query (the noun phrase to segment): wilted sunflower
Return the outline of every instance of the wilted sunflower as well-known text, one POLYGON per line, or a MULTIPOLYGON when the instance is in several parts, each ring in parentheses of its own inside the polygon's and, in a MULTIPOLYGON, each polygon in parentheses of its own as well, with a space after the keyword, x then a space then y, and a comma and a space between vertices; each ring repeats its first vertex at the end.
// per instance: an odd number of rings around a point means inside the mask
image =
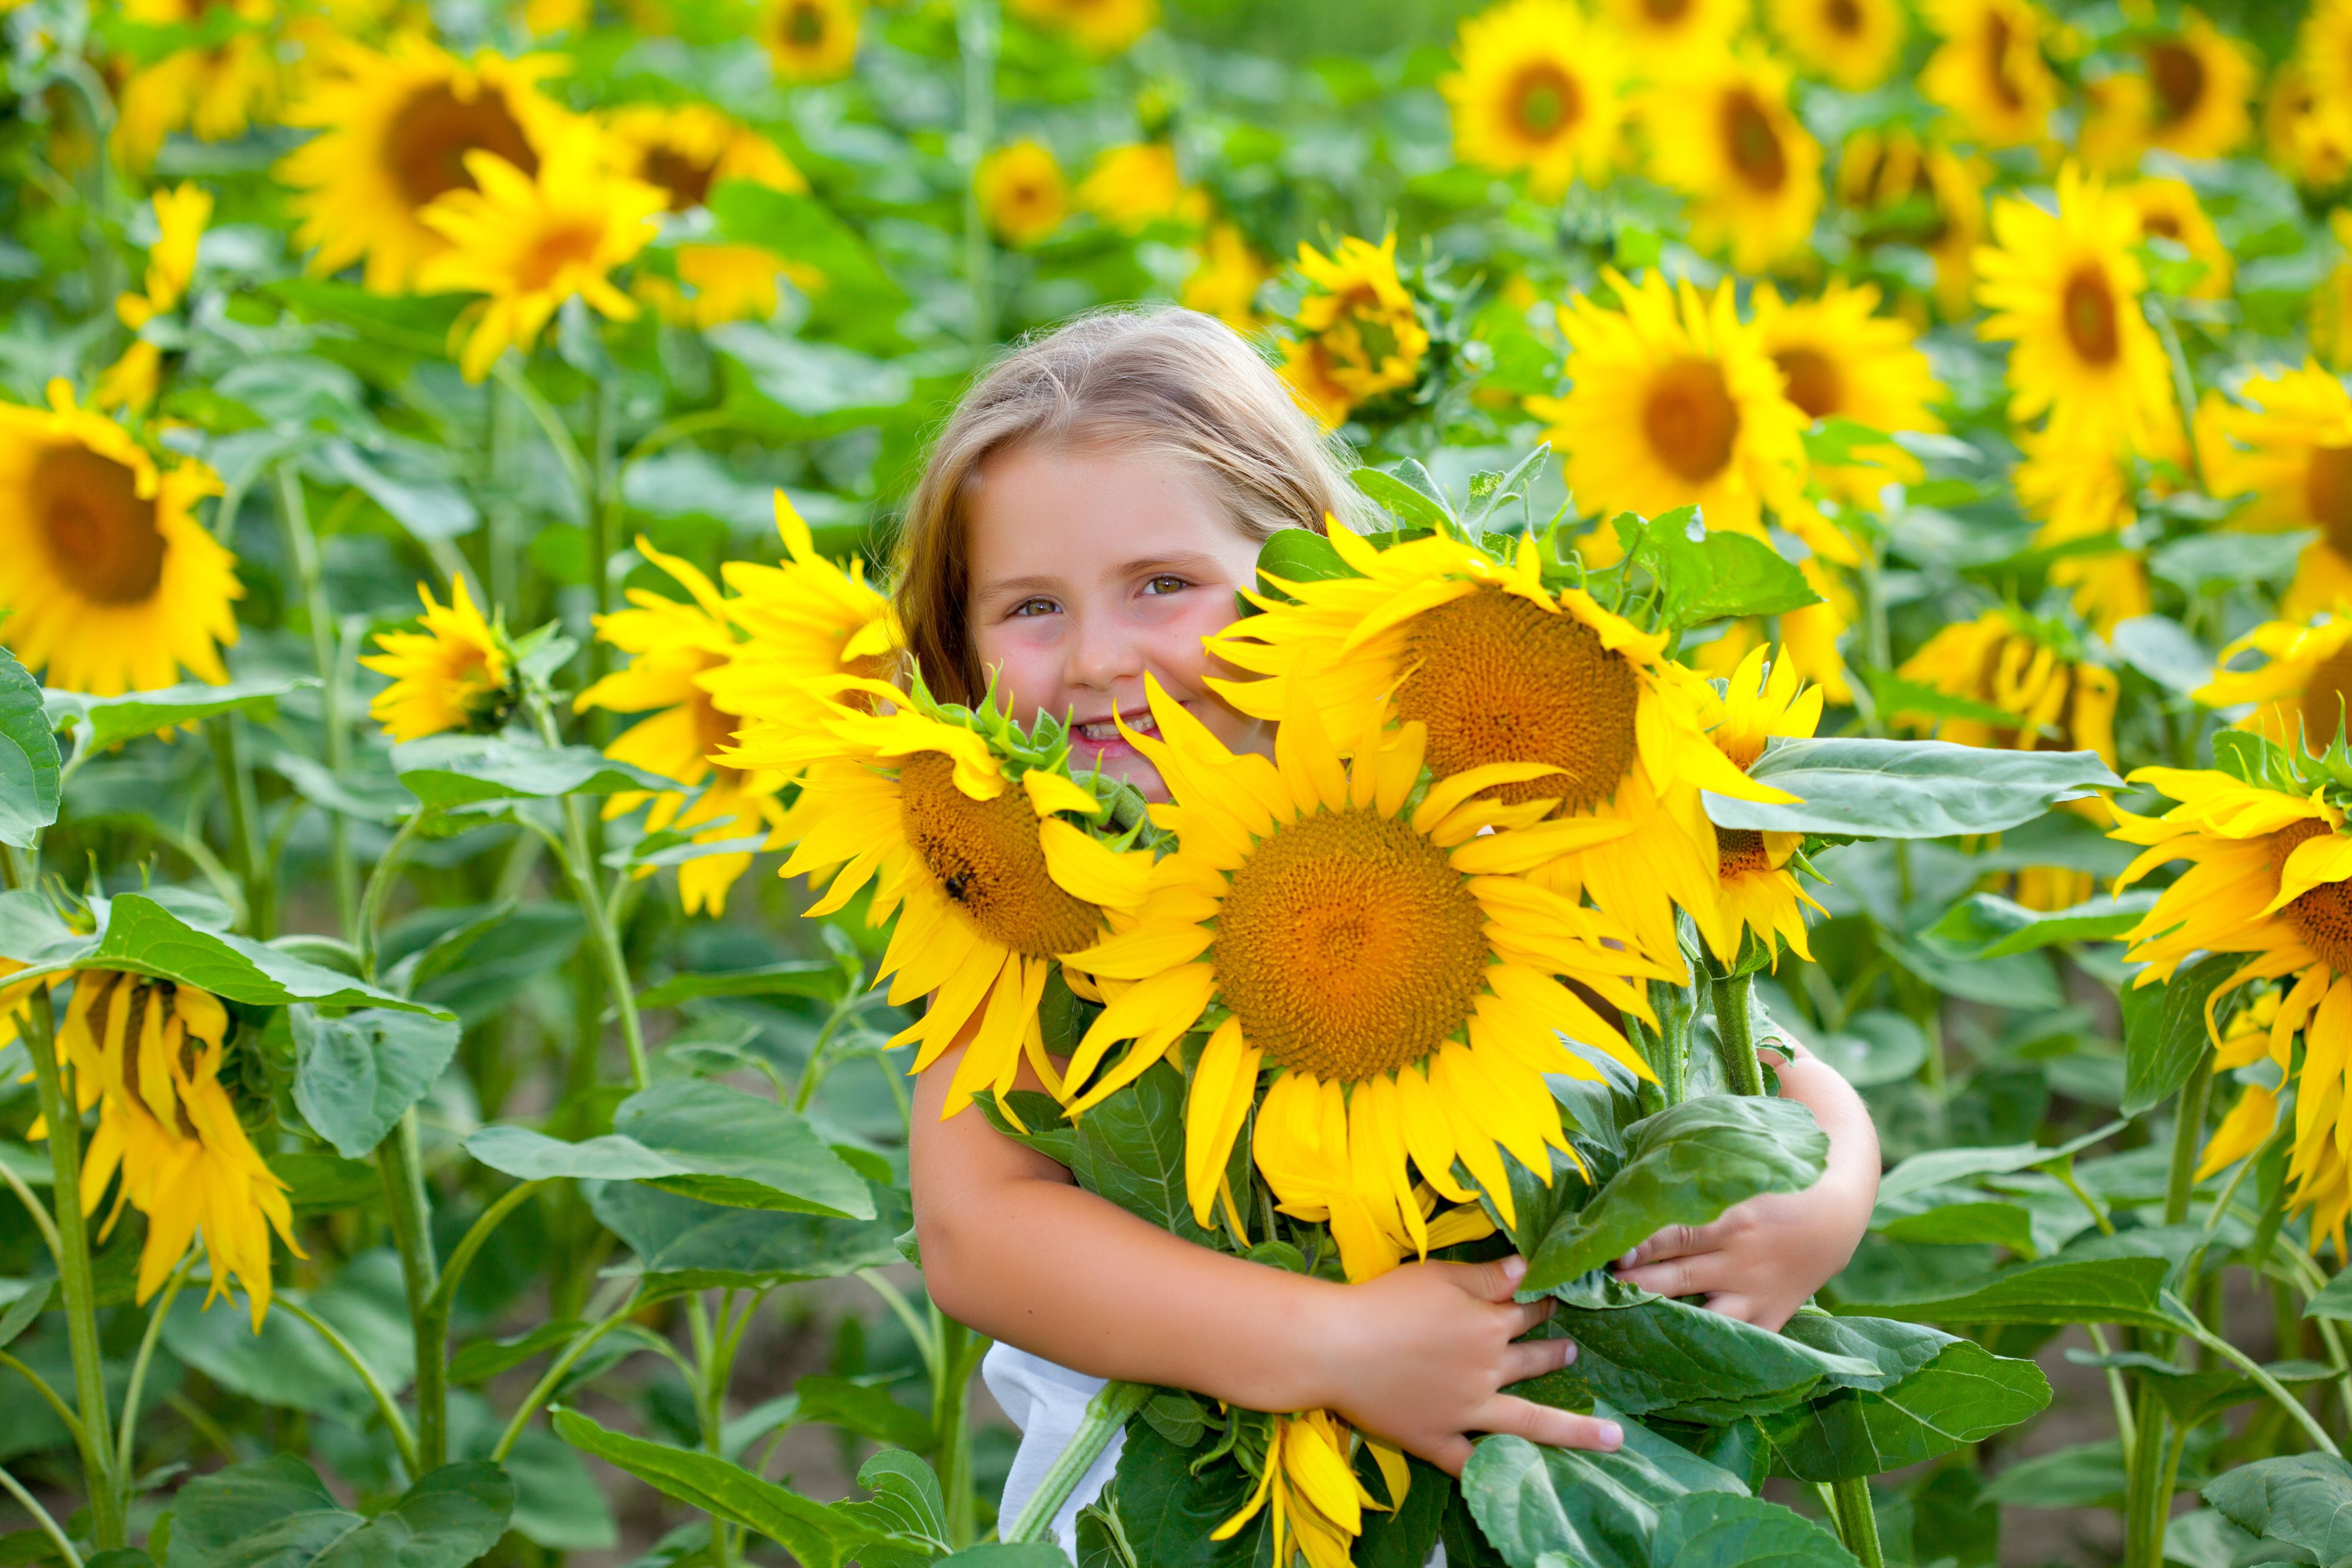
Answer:
POLYGON ((2345 705, 2352 696, 2352 621, 2342 612, 2316 616, 2306 622, 2275 620, 2259 625, 2222 649, 2213 681, 2194 694, 2196 701, 2214 709, 2252 704, 2254 707, 2235 727, 2258 732, 2273 743, 2317 755, 2325 752, 2343 732, 2345 705), (2230 666, 2245 653, 2259 653, 2264 662, 2252 669, 2232 670, 2230 666))
POLYGON ((538 82, 563 67, 554 57, 534 56, 510 60, 485 51, 467 66, 421 37, 404 34, 385 54, 341 39, 322 43, 323 61, 307 93, 287 114, 288 122, 322 131, 279 163, 278 176, 299 193, 290 204, 302 217, 296 245, 315 247, 312 270, 331 273, 364 257, 366 287, 381 292, 403 292, 414 287, 423 264, 447 247, 444 235, 423 221, 424 210, 449 192, 477 189, 468 153, 488 152, 530 175, 558 127, 571 117, 538 89, 538 82))
POLYGON ((1097 798, 1062 774, 1039 766, 1014 772, 975 729, 943 719, 901 691, 878 682, 855 681, 841 689, 891 707, 886 715, 836 706, 820 732, 796 737, 753 735, 717 758, 729 766, 803 778, 793 822, 802 835, 782 873, 831 883, 808 916, 830 915, 872 883, 868 923, 877 927, 898 916, 876 978, 891 977, 890 1001, 904 1005, 931 996, 927 1011, 889 1043, 919 1042, 912 1072, 928 1070, 971 1023, 977 1025, 950 1084, 942 1118, 964 1109, 977 1090, 990 1089, 1002 1104, 1024 1060, 1057 1096, 1064 1085, 1045 1049, 1036 1009, 1053 967, 1108 936, 1104 911, 1139 904, 1151 861, 1149 852, 1116 852, 1061 815, 1098 816, 1097 798))
POLYGON ((2352 600, 2352 396, 2338 378, 2312 361, 2300 369, 2250 376, 2240 385, 2235 402, 2210 396, 2200 414, 2200 428, 2210 425, 2216 438, 2206 444, 2206 476, 2213 495, 2223 497, 2251 493, 2251 500, 2231 518, 2232 526, 2263 531, 2315 528, 2321 534, 2303 553, 2294 581, 2281 601, 2281 614, 2300 620, 2352 600))
MULTIPOLYGON (((143 292, 121 294, 116 300, 117 318, 134 332, 177 306, 194 277, 200 241, 214 207, 211 194, 189 182, 172 191, 158 191, 152 199, 159 236, 149 249, 143 292)), ((92 401, 99 407, 145 410, 158 395, 162 361, 161 348, 142 337, 134 340, 123 355, 100 374, 92 401)))
POLYGON ((1159 16, 1158 0, 1011 0, 1011 12, 1037 26, 1068 33, 1088 52, 1104 58, 1125 52, 1152 26, 1159 16))
MULTIPOLYGON (((1693 912, 1695 924, 1717 957, 1727 965, 1738 960, 1748 932, 1772 956, 1776 969, 1780 937, 1799 958, 1810 961, 1803 909, 1822 907, 1804 891, 1790 863, 1803 841, 1801 833, 1716 827, 1720 892, 1714 908, 1693 912)), ((1722 696, 1706 685, 1700 716, 1712 744, 1743 773, 1753 768, 1771 737, 1812 737, 1820 722, 1824 695, 1819 687, 1806 687, 1794 663, 1784 656, 1767 664, 1767 650, 1759 645, 1746 655, 1729 676, 1722 696)))
POLYGON ((1353 1542, 1362 1533, 1362 1512, 1368 1508, 1387 1511, 1403 1501, 1411 1474, 1400 1451, 1376 1439, 1366 1438, 1391 1497, 1389 1504, 1381 1504, 1356 1476, 1353 1463, 1354 1432, 1343 1419, 1328 1409, 1297 1414, 1268 1416, 1268 1437, 1257 1487, 1244 1508, 1212 1532, 1212 1541, 1228 1540, 1270 1505, 1271 1562, 1282 1568, 1290 1568, 1296 1558, 1303 1558, 1309 1568, 1350 1568, 1353 1542))
POLYGON ((1769 14, 1773 30, 1805 69, 1849 91, 1866 91, 1889 77, 1901 55, 1907 24, 1900 0, 1770 0, 1769 14))
POLYGON ((207 29, 216 13, 233 14, 237 29, 215 42, 174 51, 134 71, 121 88, 110 143, 117 157, 130 169, 146 169, 167 135, 184 129, 203 142, 229 141, 244 135, 250 124, 276 110, 282 73, 267 29, 277 10, 270 0, 121 0, 121 14, 127 21, 150 28, 207 29))
POLYGON ((1395 263, 1396 235, 1391 231, 1377 246, 1357 236, 1344 236, 1328 257, 1302 241, 1297 267, 1311 287, 1299 305, 1294 336, 1284 343, 1283 378, 1328 427, 1341 423, 1359 404, 1411 387, 1419 380, 1431 340, 1410 289, 1402 282, 1395 263))
MULTIPOLYGON (((99 1120, 83 1155, 81 1195, 85 1215, 94 1211, 119 1173, 121 1183, 101 1235, 111 1228, 126 1204, 148 1217, 134 1296, 142 1304, 167 1281, 193 1242, 202 1237, 210 1268, 206 1304, 228 1293, 232 1281, 247 1292, 257 1333, 271 1300, 270 1230, 299 1258, 286 1185, 255 1151, 219 1079, 229 1019, 218 998, 193 987, 112 970, 76 970, 73 993, 58 1030, 58 1053, 73 1066, 80 1111, 99 1107, 99 1120)), ((28 1136, 46 1139, 47 1124, 37 1122, 28 1136)))
POLYGON ((2191 862, 2127 936, 2126 960, 2146 963, 2134 986, 2167 982, 2184 961, 2206 952, 2247 955, 2247 961, 2213 989, 2207 1002, 2208 1030, 2230 993, 2252 981, 2279 981, 2285 990, 2271 1026, 2271 1055, 2288 1063, 2294 1033, 2305 1035, 2300 1070, 2294 1075, 2296 1109, 2290 1208, 2310 1211, 2312 1245, 2332 1236, 2341 1251, 2352 1197, 2336 1137, 2345 1118, 2346 1069, 2352 1057, 2352 838, 2344 831, 2343 815, 2318 789, 2307 794, 2244 782, 2222 771, 2148 768, 2130 775, 2178 803, 2159 817, 2140 817, 2117 808, 2114 837, 2147 847, 2116 883, 2125 887, 2166 862, 2186 859, 2191 862))
POLYGON ((1927 252, 1936 266, 1935 300, 1943 316, 1956 320, 1970 314, 1974 276, 1974 255, 1984 227, 1983 193, 1990 173, 1983 159, 1964 159, 1947 147, 1925 142, 1908 130, 1862 128, 1848 137, 1841 152, 1837 184, 1839 201, 1863 217, 1858 241, 1866 246, 1892 243, 1913 245, 1927 252))
POLYGON ((1100 153, 1076 192, 1079 205, 1126 234, 1137 234, 1157 223, 1176 223, 1196 226, 1207 221, 1210 202, 1204 190, 1183 183, 1173 146, 1161 141, 1110 147, 1100 153))
POLYGON ((2015 750, 2093 750, 2112 767, 2116 759, 2114 720, 2118 687, 2114 672, 2086 660, 2062 630, 2009 608, 1995 608, 1969 622, 1945 625, 1897 669, 1902 678, 2011 716, 2013 724, 1896 712, 1894 720, 1920 728, 1934 728, 1940 738, 1958 744, 2015 750))
MULTIPOLYGON (((603 813, 609 821, 651 801, 645 830, 689 833, 698 844, 771 838, 785 819, 777 794, 784 779, 774 773, 746 772, 711 760, 718 752, 738 744, 740 716, 721 710, 709 689, 709 676, 730 663, 741 647, 718 589, 690 563, 660 552, 640 537, 637 551, 688 590, 691 602, 680 602, 640 589, 628 591, 633 608, 597 618, 598 637, 631 656, 627 668, 607 674, 575 696, 574 712, 596 708, 623 713, 651 713, 606 747, 605 756, 686 785, 694 792, 618 792, 607 800, 603 813)), ((754 852, 747 847, 690 859, 678 866, 680 899, 686 912, 723 915, 728 891, 751 864, 754 852)))
POLYGON ((2180 245, 2205 271, 2187 292, 2194 298, 2221 298, 2230 295, 2233 272, 2233 259, 2200 205, 2193 189, 2183 181, 2167 177, 2140 179, 2119 187, 2119 193, 2137 213, 2141 238, 2168 240, 2180 245))
POLYGON ((2057 84, 2042 55, 2042 39, 2050 24, 2044 11, 2031 0, 1924 0, 1927 22, 1942 41, 1918 79, 1925 95, 1957 116, 1970 137, 1994 148, 2040 141, 2057 98, 2057 84))
MULTIPOLYGON (((2137 519, 2127 451, 2118 444, 2064 440, 2027 430, 2017 436, 2026 456, 2012 472, 2011 482, 2022 508, 2041 523, 2035 546, 2048 548, 2119 534, 2137 519)), ((2073 588, 2074 607, 2105 636, 2120 622, 2152 610, 2148 575, 2142 555, 2118 543, 2098 553, 2063 555, 2051 561, 2051 580, 2073 588)))
MULTIPOLYGON (((1706 526, 1764 537, 1763 510, 1770 506, 1819 552, 1849 562, 1854 552, 1802 497, 1807 471, 1802 434, 1809 418, 1783 395, 1783 373, 1768 354, 1759 328, 1739 321, 1729 281, 1705 297, 1687 279, 1673 285, 1654 270, 1636 287, 1612 268, 1601 273, 1619 302, 1613 309, 1580 294, 1559 313, 1574 386, 1564 398, 1529 397, 1527 411, 1548 424, 1543 436, 1563 453, 1564 476, 1581 510, 1607 516, 1626 509, 1650 517, 1688 504, 1702 507, 1706 526)), ((1604 551, 1613 544, 1604 530, 1597 541, 1604 551)))
POLYGON ((183 669, 215 684, 228 679, 218 649, 238 640, 231 602, 243 596, 233 555, 194 519, 198 500, 223 493, 219 479, 202 462, 185 458, 164 469, 116 423, 74 403, 70 388, 61 380, 50 382, 48 410, 0 402, 0 558, 9 564, 0 580, 0 641, 54 687, 105 695, 170 685, 183 669))
POLYGON ((1587 22, 1580 8, 1566 0, 1507 0, 1462 22, 1456 53, 1460 68, 1439 81, 1452 110, 1455 154, 1461 161, 1500 172, 1527 172, 1530 190, 1540 199, 1558 199, 1577 179, 1595 187, 1610 180, 1620 154, 1629 60, 1617 37, 1587 22))
POLYGON ((448 240, 448 248, 422 266, 419 282, 424 288, 479 293, 488 297, 468 309, 459 364, 467 381, 480 381, 509 346, 527 351, 562 302, 576 296, 608 319, 633 319, 638 307, 611 281, 610 271, 635 257, 656 234, 669 198, 662 188, 610 172, 610 146, 592 124, 583 121, 563 128, 552 136, 530 172, 487 151, 466 154, 477 188, 451 190, 422 213, 424 222, 448 240))
POLYGON ((1651 130, 1651 172, 1690 197, 1690 242, 1702 250, 1728 252, 1733 267, 1743 271, 1762 271, 1783 258, 1806 250, 1822 198, 1822 149, 1789 106, 1789 69, 1759 50, 1701 55, 1666 62, 1657 68, 1658 85, 1643 97, 1641 118, 1651 130))
POLYGON ((1577 589, 1553 593, 1542 584, 1538 542, 1524 536, 1509 561, 1461 541, 1432 537, 1380 549, 1339 527, 1329 538, 1354 576, 1281 586, 1297 602, 1264 601, 1267 613, 1240 621, 1213 641, 1214 651, 1236 667, 1274 680, 1215 684, 1223 696, 1255 717, 1283 719, 1296 690, 1317 704, 1328 734, 1360 736, 1385 697, 1401 721, 1427 727, 1427 763, 1441 779, 1493 764, 1537 762, 1559 770, 1494 792, 1508 805, 1546 802, 1552 814, 1631 825, 1630 830, 1546 871, 1580 883, 1606 914, 1633 927, 1640 952, 1679 969, 1673 907, 1709 907, 1716 895, 1717 837, 1698 798, 1702 789, 1749 800, 1790 799, 1751 781, 1706 740, 1698 716, 1697 676, 1664 658, 1664 636, 1642 632, 1577 589))
POLYGON ((1199 265, 1182 287, 1179 300, 1185 308, 1213 315, 1238 331, 1255 332, 1264 321, 1255 306, 1257 292, 1273 273, 1270 265, 1235 225, 1226 220, 1212 224, 1202 244, 1199 265))
MULTIPOLYGON (((1876 312, 1881 298, 1876 286, 1832 279, 1819 297, 1785 305, 1770 284, 1759 285, 1754 297, 1756 326, 1764 348, 1784 378, 1784 395, 1810 420, 1845 419, 1884 433, 1939 432, 1945 426, 1928 406, 1945 395, 1912 326, 1876 312)), ((1857 464, 1817 471, 1826 486, 1847 500, 1866 501, 1891 479, 1915 483, 1921 474, 1916 460, 1892 444, 1856 448, 1857 464)))
POLYGON ((762 0, 752 34, 765 48, 777 78, 787 83, 806 83, 834 80, 847 76, 855 65, 863 0, 762 0))
POLYGON ((1415 1180, 1458 1205, 1477 1196, 1452 1176, 1457 1160, 1508 1224, 1515 1215, 1501 1152, 1549 1178, 1552 1151, 1570 1148, 1544 1073, 1601 1076, 1555 1030, 1648 1076, 1613 1015, 1595 1009, 1559 977, 1585 986, 1607 1006, 1648 1017, 1642 978, 1664 972, 1637 953, 1629 928, 1528 879, 1535 867, 1631 831, 1631 823, 1588 817, 1537 823, 1549 803, 1475 799, 1484 791, 1558 789, 1558 769, 1525 762, 1477 767, 1441 778, 1411 807, 1436 737, 1417 722, 1389 731, 1381 704, 1359 705, 1347 764, 1317 710, 1318 677, 1292 681, 1274 758, 1232 753, 1147 674, 1147 693, 1160 739, 1123 731, 1157 768, 1174 800, 1152 814, 1180 842, 1150 873, 1150 892, 1117 935, 1067 959, 1103 983, 1108 1002, 1068 1062, 1072 1113, 1082 1113, 1137 1079, 1217 1007, 1224 1009, 1192 1071, 1186 1114, 1185 1183, 1196 1219, 1211 1221, 1235 1139, 1248 1124, 1255 1159, 1286 1214, 1329 1225, 1349 1280, 1369 1280, 1432 1244, 1415 1180), (1096 1076, 1114 1045, 1134 1042, 1116 1065, 1096 1076), (1275 1075, 1251 1117, 1266 1059, 1275 1075))
POLYGON ((1646 59, 1671 59, 1725 48, 1750 20, 1751 0, 1602 0, 1597 8, 1601 18, 1622 35, 1646 59))
POLYGON ((2119 439, 2138 450, 2149 450, 2160 423, 2171 414, 2171 392, 2165 353, 2139 306, 2145 277, 2132 248, 2140 241, 2140 216, 2130 202, 2070 164, 2058 174, 2056 215, 2021 197, 2002 197, 1992 206, 1993 244, 1978 251, 1978 299, 1992 313, 1979 327, 1979 337, 2012 342, 2008 369, 2011 417, 2021 423, 2047 413, 2053 432, 2065 439, 2101 443, 2119 439))
POLYGON ((358 659, 362 666, 391 677, 393 684, 373 697, 369 713, 395 742, 405 742, 448 731, 491 733, 501 727, 518 698, 511 654, 502 630, 486 621, 473 601, 463 576, 454 580, 450 605, 436 604, 429 586, 419 583, 423 632, 380 632, 374 640, 382 653, 358 659))
POLYGON ((993 150, 980 162, 973 176, 983 220, 1002 242, 1016 248, 1029 248, 1051 235, 1064 222, 1070 207, 1067 183, 1054 153, 1034 140, 1024 140, 993 150))

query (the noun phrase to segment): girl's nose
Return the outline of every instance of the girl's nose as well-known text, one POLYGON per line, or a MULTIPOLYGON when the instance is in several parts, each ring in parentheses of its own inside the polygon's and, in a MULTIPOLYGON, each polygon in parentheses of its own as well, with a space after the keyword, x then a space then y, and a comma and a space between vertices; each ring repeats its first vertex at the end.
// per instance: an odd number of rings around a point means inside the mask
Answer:
POLYGON ((1082 627, 1071 648, 1069 676, 1073 685, 1107 692, 1123 681, 1130 681, 1143 674, 1144 664, 1139 644, 1115 628, 1095 630, 1082 627))

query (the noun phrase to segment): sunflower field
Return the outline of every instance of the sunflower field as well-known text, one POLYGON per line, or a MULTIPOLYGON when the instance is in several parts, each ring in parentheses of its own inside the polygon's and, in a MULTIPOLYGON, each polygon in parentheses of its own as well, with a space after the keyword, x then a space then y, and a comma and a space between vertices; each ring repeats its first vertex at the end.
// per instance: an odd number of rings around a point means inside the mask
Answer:
POLYGON ((2315 1563, 2352 1559, 2352 0, 0 0, 0 1563, 89 1568, 842 1567, 1394 1568, 2315 1563), (935 697, 905 653, 895 531, 938 423, 1003 347, 1094 308, 1172 301, 1244 333, 1355 461, 1362 531, 1277 532, 1219 651, 1280 754, 1234 756, 1169 704, 1151 730, 1173 807, 1074 771, 1060 721, 935 697), (908 1190, 910 1082, 965 1033, 950 1102, 1199 1246, 1337 1281, 1517 1250, 1580 1359, 1516 1392, 1624 1423, 1613 1454, 1483 1438, 1458 1480, 1321 1409, 1269 1413, 1113 1382, 1018 1517, 998 1517, 1015 1435, 976 1376, 988 1344, 926 1293, 908 1190), (1825 1141, 1756 1050, 1785 1034, 1832 1063, 1869 1102, 1887 1166, 1853 1261, 1777 1333, 1616 1281, 1605 1266, 1654 1231, 1820 1180, 1825 1141), (1396 869, 1363 915, 1400 960, 1344 975, 1300 945, 1352 855, 1396 869), (1065 1539, 1047 1521, 1114 1441, 1117 1474, 1065 1539))

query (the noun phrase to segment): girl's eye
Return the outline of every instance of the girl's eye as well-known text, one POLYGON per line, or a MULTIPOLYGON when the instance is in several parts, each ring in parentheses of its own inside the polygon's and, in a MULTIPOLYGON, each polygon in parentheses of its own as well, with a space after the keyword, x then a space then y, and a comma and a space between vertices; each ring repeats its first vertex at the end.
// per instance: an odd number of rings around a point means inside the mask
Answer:
POLYGON ((1041 597, 1034 597, 1022 601, 1012 609, 1010 615, 1014 618, 1029 618, 1051 614, 1058 611, 1058 606, 1054 601, 1041 597))
POLYGON ((1171 574, 1161 574, 1150 580, 1145 586, 1144 591, 1150 595, 1163 595, 1177 592, 1192 586, 1188 580, 1171 574))

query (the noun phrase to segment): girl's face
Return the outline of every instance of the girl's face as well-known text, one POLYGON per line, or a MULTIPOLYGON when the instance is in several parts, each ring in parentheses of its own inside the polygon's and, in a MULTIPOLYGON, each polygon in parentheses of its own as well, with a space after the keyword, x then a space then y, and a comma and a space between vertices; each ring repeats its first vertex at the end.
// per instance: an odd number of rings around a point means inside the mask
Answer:
POLYGON ((1115 716, 1140 735, 1158 735, 1144 695, 1147 673, 1233 750, 1271 750, 1269 727, 1235 711, 1208 688, 1204 677, 1237 673, 1206 654, 1201 640, 1234 622, 1236 590, 1254 586, 1257 547, 1179 462, 1160 455, 1028 445, 1000 453, 982 464, 969 511, 970 628, 980 664, 1024 721, 1047 712, 1074 722, 1072 768, 1125 779, 1155 802, 1170 798, 1156 768, 1118 733, 1115 716))

